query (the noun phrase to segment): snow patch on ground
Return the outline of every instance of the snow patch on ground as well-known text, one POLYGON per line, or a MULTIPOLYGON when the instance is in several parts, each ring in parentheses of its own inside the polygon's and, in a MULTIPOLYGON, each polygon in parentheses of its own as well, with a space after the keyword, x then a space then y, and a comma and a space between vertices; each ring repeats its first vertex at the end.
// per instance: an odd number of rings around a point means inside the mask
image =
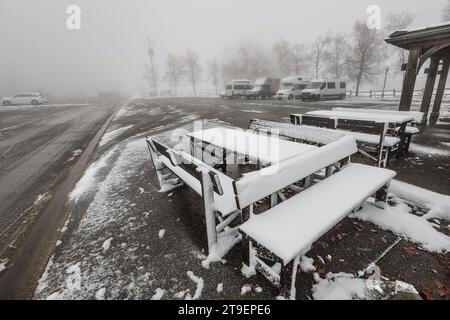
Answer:
POLYGON ((92 190, 95 185, 97 181, 96 177, 100 170, 106 166, 114 154, 117 148, 116 148, 109 151, 99 159, 90 165, 85 172, 83 176, 77 183, 75 187, 70 194, 69 197, 72 201, 77 202, 84 194, 88 193, 88 191, 92 190))
POLYGON ((428 220, 434 218, 441 218, 445 219, 450 220, 450 196, 437 193, 409 184, 396 180, 391 183, 390 192, 396 195, 401 198, 412 202, 419 205, 423 206, 430 210, 423 217, 428 220))
POLYGON ((162 239, 163 238, 166 231, 165 229, 161 229, 160 231, 159 229, 158 235, 159 239, 162 239))
POLYGON ((388 206, 383 210, 376 207, 370 203, 366 203, 360 211, 350 216, 351 217, 374 223, 384 230, 388 230, 398 235, 408 238, 408 239, 421 245, 423 249, 433 252, 446 252, 450 251, 450 237, 447 236, 437 231, 425 218, 414 215, 410 213, 410 208, 404 203, 400 203, 394 207, 388 206))
POLYGON ((103 244, 102 243, 102 248, 104 252, 110 249, 112 239, 114 238, 112 237, 108 238, 110 239, 105 240, 103 244))
POLYGON ((316 283, 312 289, 312 295, 315 300, 361 300, 388 299, 399 294, 407 294, 409 299, 418 298, 418 292, 412 285, 401 281, 383 281, 371 279, 366 279, 358 278, 351 274, 345 273, 328 273, 323 280, 318 274, 314 274, 314 279, 316 283))
POLYGON ((102 137, 99 143, 100 148, 101 147, 103 146, 114 139, 133 127, 135 127, 133 125, 129 125, 129 126, 122 127, 114 130, 108 130, 102 137))
POLYGON ((223 292, 223 283, 219 283, 217 286, 216 291, 219 293, 223 292))
POLYGON ((246 284, 242 286, 241 289, 241 295, 245 295, 246 293, 251 292, 252 289, 250 285, 246 284))
POLYGON ((197 286, 193 297, 188 293, 186 296, 186 300, 196 300, 200 298, 204 287, 204 281, 201 277, 197 277, 192 271, 188 271, 187 274, 192 281, 196 283, 197 286))
POLYGON ((428 155, 442 156, 449 157, 450 155, 450 150, 446 150, 442 148, 433 147, 415 144, 411 142, 410 149, 408 149, 412 152, 417 153, 428 155))
POLYGON ((8 259, 2 259, 4 260, 0 260, 0 273, 4 271, 5 269, 6 271, 7 265, 9 261, 8 259))
POLYGON ((165 293, 165 290, 161 289, 162 288, 158 288, 155 290, 155 294, 151 297, 151 300, 161 300, 165 293))
POLYGON ((300 259, 299 265, 301 269, 305 272, 312 272, 316 270, 316 268, 314 265, 314 260, 304 255, 300 259))

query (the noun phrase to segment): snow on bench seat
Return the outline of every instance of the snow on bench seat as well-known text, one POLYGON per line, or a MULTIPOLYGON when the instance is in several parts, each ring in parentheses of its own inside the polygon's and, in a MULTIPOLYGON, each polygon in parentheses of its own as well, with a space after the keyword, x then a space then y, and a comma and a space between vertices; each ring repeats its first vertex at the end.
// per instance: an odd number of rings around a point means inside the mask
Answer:
POLYGON ((241 231, 279 257, 287 264, 309 247, 314 242, 368 198, 385 185, 397 174, 393 171, 359 164, 350 164, 346 168, 269 210, 259 215, 255 216, 239 227, 241 231))
POLYGON ((379 122, 402 123, 414 121, 414 116, 407 114, 389 113, 369 112, 359 112, 355 109, 351 111, 320 110, 312 111, 305 113, 308 115, 327 117, 329 118, 359 120, 379 122))
POLYGON ((414 135, 419 133, 421 131, 416 127, 409 126, 405 128, 405 133, 409 135, 414 135))
MULTIPOLYGON (((217 211, 224 217, 229 215, 237 210, 233 186, 233 179, 213 168, 206 165, 199 160, 184 152, 180 152, 180 154, 191 163, 193 163, 198 166, 205 167, 210 171, 215 173, 219 178, 221 186, 223 189, 223 194, 221 195, 214 193, 214 203, 217 211)), ((163 164, 186 184, 198 194, 202 196, 202 187, 200 181, 179 166, 174 166, 168 158, 160 155, 158 158, 163 164)))
POLYGON ((424 114, 423 112, 415 111, 409 111, 387 110, 375 109, 345 108, 333 108, 332 111, 343 112, 352 112, 367 113, 390 114, 392 115, 409 116, 413 117, 413 121, 417 123, 421 123, 424 114))

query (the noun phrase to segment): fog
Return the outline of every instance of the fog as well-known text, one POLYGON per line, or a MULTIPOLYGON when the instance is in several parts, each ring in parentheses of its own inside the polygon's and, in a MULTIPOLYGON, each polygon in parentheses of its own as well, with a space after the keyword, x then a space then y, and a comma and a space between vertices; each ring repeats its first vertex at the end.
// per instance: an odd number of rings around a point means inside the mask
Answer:
POLYGON ((406 10, 416 16, 414 25, 425 25, 440 22, 446 0, 425 1, 421 0, 342 0, 303 1, 297 0, 158 0, 10 0, 0 0, 0 96, 15 94, 23 91, 40 90, 55 95, 89 95, 101 90, 114 90, 128 95, 145 91, 144 66, 148 61, 146 37, 151 37, 155 45, 156 60, 159 73, 163 76, 165 59, 169 52, 181 54, 189 48, 198 53, 203 62, 214 57, 220 60, 225 53, 225 49, 243 39, 249 39, 269 48, 280 38, 294 42, 308 43, 327 31, 350 32, 356 19, 366 20, 366 7, 375 4, 381 8, 383 17, 391 13, 398 13, 406 10), (81 30, 69 30, 66 26, 66 9, 71 3, 81 7, 81 30))

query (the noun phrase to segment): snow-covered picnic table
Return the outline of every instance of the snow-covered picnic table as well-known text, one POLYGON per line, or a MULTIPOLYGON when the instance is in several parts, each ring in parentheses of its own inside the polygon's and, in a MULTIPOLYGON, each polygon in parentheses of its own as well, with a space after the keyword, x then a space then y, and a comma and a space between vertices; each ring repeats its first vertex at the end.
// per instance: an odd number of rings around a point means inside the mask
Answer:
POLYGON ((203 142, 210 145, 253 158, 265 163, 272 164, 280 162, 316 149, 316 146, 288 141, 262 134, 257 134, 240 130, 233 129, 222 127, 217 127, 199 131, 188 134, 188 136, 199 142, 203 142))
POLYGON ((318 116, 331 118, 336 119, 361 120, 379 122, 383 123, 388 122, 386 123, 402 124, 411 122, 415 119, 412 115, 408 114, 402 115, 403 114, 394 113, 372 112, 368 110, 365 112, 360 112, 356 109, 351 111, 335 110, 320 110, 312 111, 305 114, 309 115, 318 116))

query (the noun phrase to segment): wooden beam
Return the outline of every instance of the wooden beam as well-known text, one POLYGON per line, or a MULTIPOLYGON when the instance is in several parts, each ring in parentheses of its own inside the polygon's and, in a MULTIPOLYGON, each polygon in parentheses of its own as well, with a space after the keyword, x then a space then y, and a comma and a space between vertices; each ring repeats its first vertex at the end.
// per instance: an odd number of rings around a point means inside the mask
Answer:
POLYGON ((432 111, 430 118, 430 124, 436 124, 439 118, 441 104, 445 90, 446 83, 448 76, 450 64, 450 58, 448 55, 443 59, 443 63, 442 72, 440 76, 439 83, 437 89, 435 98, 432 111))
POLYGON ((408 66, 404 76, 402 94, 399 107, 399 111, 409 111, 410 109, 417 75, 416 72, 421 50, 420 48, 416 48, 409 51, 408 66))
POLYGON ((440 57, 441 56, 433 55, 430 62, 429 71, 425 87, 420 111, 424 113, 422 124, 426 124, 427 122, 428 114, 431 101, 437 73, 439 65, 440 57))

